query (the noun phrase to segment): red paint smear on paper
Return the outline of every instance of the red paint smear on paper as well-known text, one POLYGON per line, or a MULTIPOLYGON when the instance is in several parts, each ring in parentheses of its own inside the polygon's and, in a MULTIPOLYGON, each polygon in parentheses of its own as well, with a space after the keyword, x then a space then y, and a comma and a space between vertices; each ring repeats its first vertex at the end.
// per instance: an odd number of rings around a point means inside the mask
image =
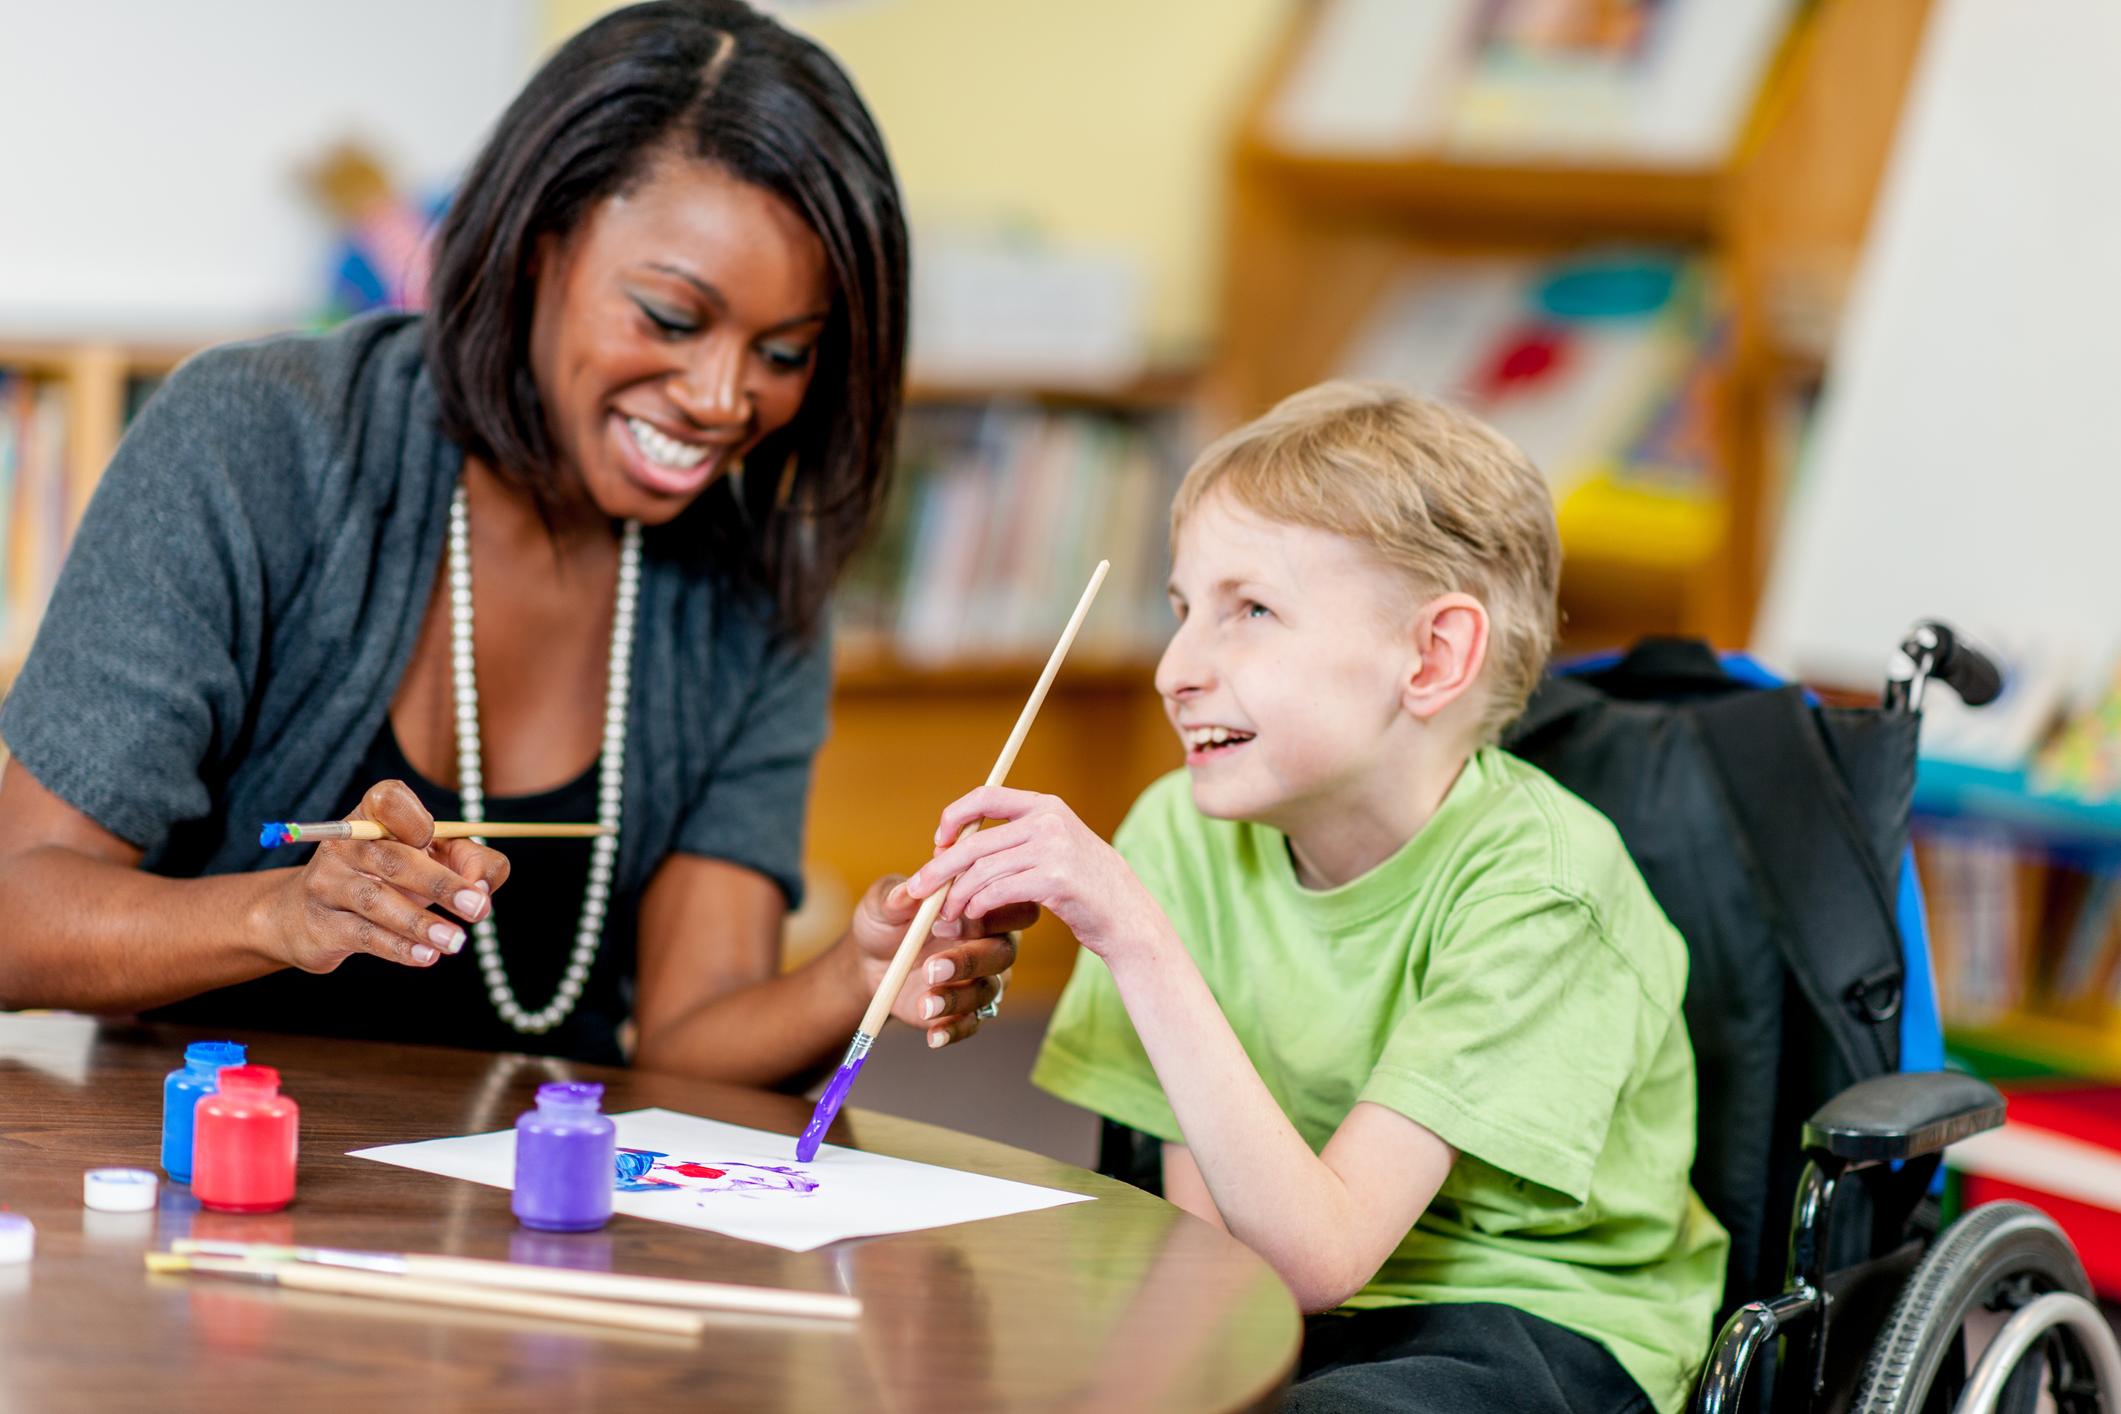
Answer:
POLYGON ((688 1176, 705 1179, 717 1179, 725 1176, 725 1170, 694 1162, 664 1164, 667 1170, 688 1176))

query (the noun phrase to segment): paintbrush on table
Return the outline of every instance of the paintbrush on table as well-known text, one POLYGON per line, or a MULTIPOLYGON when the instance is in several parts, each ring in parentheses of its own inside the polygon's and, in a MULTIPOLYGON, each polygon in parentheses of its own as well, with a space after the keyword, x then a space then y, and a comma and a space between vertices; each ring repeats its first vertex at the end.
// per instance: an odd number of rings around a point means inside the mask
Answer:
MULTIPOLYGON (((908 928, 836 1072, 822 1094, 811 1119, 798 1140, 796 1154, 799 1162, 810 1162, 842 1105, 914 964, 947 896, 948 888, 943 886, 926 898, 908 928)), ((988 787, 1001 786, 1109 569, 1109 560, 1099 562, 985 783, 988 787)), ((959 840, 977 830, 982 822, 974 821, 959 834, 959 840)))
POLYGON ((862 1304, 855 1296, 716 1282, 642 1276, 436 1254, 404 1253, 181 1238, 170 1245, 172 1254, 260 1263, 296 1263, 475 1286, 544 1292, 603 1300, 784 1317, 855 1319, 861 1315, 862 1304))
POLYGON ((448 1306, 695 1337, 703 1331, 711 1318, 703 1312, 548 1293, 477 1286, 412 1276, 287 1261, 258 1261, 177 1253, 145 1252, 146 1269, 153 1274, 193 1274, 252 1281, 295 1289, 378 1298, 390 1302, 448 1306))
MULTIPOLYGON (((590 838, 614 833, 611 828, 594 822, 495 822, 435 821, 432 838, 590 838)), ((262 848, 335 840, 379 840, 395 838, 381 824, 367 819, 312 822, 272 821, 262 826, 258 842, 262 848)))

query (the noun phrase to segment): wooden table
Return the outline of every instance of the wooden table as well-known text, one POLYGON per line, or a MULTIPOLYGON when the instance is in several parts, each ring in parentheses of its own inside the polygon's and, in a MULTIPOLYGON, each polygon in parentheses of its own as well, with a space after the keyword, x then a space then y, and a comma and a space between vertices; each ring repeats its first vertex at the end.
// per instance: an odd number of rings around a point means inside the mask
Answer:
POLYGON ((831 1133, 837 1143, 1096 1196, 1095 1202, 796 1253, 621 1215, 598 1233, 552 1236, 519 1228, 503 1190, 344 1157, 367 1145, 501 1129, 554 1077, 602 1080, 608 1111, 658 1106, 795 1135, 811 1109, 799 1098, 536 1058, 281 1036, 250 1036, 252 1060, 276 1066, 302 1111, 297 1203, 281 1214, 237 1217, 200 1211, 185 1187, 165 1183, 158 1212, 108 1215, 82 1208, 81 1174, 92 1166, 158 1167, 161 1079, 197 1032, 0 1015, 0 1201, 37 1223, 37 1255, 29 1267, 0 1266, 0 1409, 314 1409, 362 1403, 390 1414, 428 1408, 688 1408, 952 1411, 967 1409, 1220 1409, 1272 1406, 1289 1377, 1301 1334, 1294 1302, 1263 1261, 1234 1239, 1139 1191, 1039 1155, 920 1124, 850 1109, 831 1133), (866 1303, 858 1324, 726 1319, 697 1342, 267 1288, 217 1279, 147 1276, 140 1254, 184 1236, 462 1254, 853 1293, 866 1303))

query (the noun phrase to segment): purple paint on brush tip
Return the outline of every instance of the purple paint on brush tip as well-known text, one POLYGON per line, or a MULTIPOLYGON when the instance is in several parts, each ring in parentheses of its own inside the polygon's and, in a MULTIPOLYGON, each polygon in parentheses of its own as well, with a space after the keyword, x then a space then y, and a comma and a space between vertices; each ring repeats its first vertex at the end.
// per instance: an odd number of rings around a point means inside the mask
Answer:
POLYGON ((814 1111, 812 1119, 799 1138, 796 1153, 799 1162, 808 1163, 813 1159, 827 1131, 836 1117, 859 1071, 867 1059, 863 1057, 842 1065, 823 1093, 814 1111))

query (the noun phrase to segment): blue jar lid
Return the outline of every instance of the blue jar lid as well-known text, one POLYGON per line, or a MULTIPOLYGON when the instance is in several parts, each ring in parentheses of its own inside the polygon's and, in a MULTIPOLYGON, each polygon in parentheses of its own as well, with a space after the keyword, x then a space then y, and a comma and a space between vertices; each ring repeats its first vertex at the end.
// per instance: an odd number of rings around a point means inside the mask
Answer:
POLYGON ((188 1064, 199 1064, 216 1068, 246 1064, 247 1050, 245 1044, 228 1041, 199 1041, 188 1044, 185 1051, 185 1059, 188 1064))
POLYGON ((540 1085, 536 1095, 539 1105, 554 1105, 563 1107, 595 1109, 599 1106, 604 1089, 602 1083, 566 1081, 562 1082, 550 1082, 540 1085))

